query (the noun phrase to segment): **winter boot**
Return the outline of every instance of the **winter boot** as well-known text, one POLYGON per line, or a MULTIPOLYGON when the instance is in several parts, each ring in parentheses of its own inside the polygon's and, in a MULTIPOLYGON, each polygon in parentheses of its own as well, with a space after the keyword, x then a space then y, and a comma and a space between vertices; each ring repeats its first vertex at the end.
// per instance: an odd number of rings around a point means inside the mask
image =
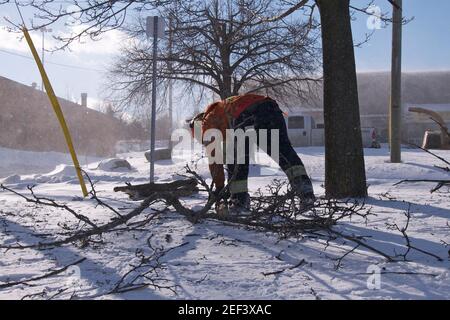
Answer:
POLYGON ((316 200, 314 193, 313 187, 310 179, 308 176, 304 175, 294 179, 291 183, 291 187, 294 192, 299 196, 304 204, 312 206, 316 200))

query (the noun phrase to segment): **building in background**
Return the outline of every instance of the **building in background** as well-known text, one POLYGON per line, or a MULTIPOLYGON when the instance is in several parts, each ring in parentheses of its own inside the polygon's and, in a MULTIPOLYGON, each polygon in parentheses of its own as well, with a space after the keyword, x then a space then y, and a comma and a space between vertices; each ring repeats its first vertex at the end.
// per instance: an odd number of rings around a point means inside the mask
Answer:
MULTIPOLYGON (((31 151, 46 151, 67 152, 67 147, 60 126, 46 93, 36 89, 36 86, 28 86, 0 76, 0 147, 31 151)), ((82 102, 84 106, 72 102, 64 99, 58 98, 71 133, 77 153, 84 155, 103 156, 113 155, 115 151, 115 146, 118 141, 132 139, 145 139, 144 129, 126 123, 109 115, 87 108, 87 95, 83 94, 82 102)))
MULTIPOLYGON (((417 144, 421 144, 426 130, 439 131, 439 126, 433 121, 427 117, 409 112, 409 107, 418 107, 427 108, 437 112, 443 117, 447 124, 450 124, 450 70, 441 72, 426 72, 404 73, 402 83, 403 96, 402 100, 403 122, 402 131, 403 141, 417 144)), ((374 73, 358 73, 358 86, 362 127, 369 128, 376 128, 378 133, 378 140, 383 143, 388 141, 390 78, 390 72, 378 72, 374 73)), ((316 124, 323 125, 323 105, 320 94, 315 94, 308 101, 297 104, 294 95, 284 107, 291 112, 300 113, 314 118, 316 124)), ((319 83, 314 90, 320 93, 322 89, 319 83)))

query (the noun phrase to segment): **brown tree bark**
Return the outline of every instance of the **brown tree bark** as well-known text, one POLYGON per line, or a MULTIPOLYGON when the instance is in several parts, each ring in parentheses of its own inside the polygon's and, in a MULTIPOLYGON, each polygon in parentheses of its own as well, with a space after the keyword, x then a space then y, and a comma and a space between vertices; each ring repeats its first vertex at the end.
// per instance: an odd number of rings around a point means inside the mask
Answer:
POLYGON ((325 151, 325 180, 326 196, 330 198, 363 197, 367 196, 365 168, 361 131, 354 47, 352 33, 349 0, 316 0, 320 12, 322 32, 323 60, 324 86, 325 151))

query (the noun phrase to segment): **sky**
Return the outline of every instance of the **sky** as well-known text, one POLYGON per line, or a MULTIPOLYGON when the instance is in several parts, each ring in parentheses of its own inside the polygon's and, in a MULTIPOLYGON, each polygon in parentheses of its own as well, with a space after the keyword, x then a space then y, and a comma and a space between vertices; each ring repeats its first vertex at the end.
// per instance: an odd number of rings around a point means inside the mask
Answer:
MULTIPOLYGON (((113 31, 103 35, 99 41, 86 40, 85 42, 72 44, 69 51, 50 53, 46 53, 46 68, 57 95, 79 102, 81 92, 88 92, 88 105, 96 109, 105 97, 105 77, 107 68, 112 62, 125 38, 121 31, 113 31)), ((404 15, 408 18, 415 18, 404 27, 403 42, 403 70, 410 71, 450 70, 450 43, 449 39, 450 29, 450 0, 403 0, 404 6, 404 15)), ((35 81, 39 86, 41 82, 34 62, 24 41, 20 41, 17 34, 8 33, 4 28, 8 23, 2 18, 7 16, 10 20, 18 22, 18 17, 14 7, 10 6, 1 6, 0 11, 0 75, 28 85, 35 81)), ((391 41, 391 26, 374 32, 369 42, 355 49, 357 68, 358 72, 375 71, 385 71, 390 69, 391 41)), ((365 38, 365 34, 371 32, 367 25, 367 16, 363 14, 357 14, 353 23, 354 42, 360 42, 365 38)), ((387 0, 375 0, 374 4, 384 12, 390 13, 391 7, 387 0)), ((32 36, 36 46, 40 52, 42 38, 40 32, 35 32, 32 36)), ((51 48, 56 44, 50 35, 46 35, 46 48, 51 48)), ((352 0, 352 6, 363 6, 369 0, 352 0)), ((52 34, 69 32, 68 30, 56 27, 52 34)), ((30 18, 34 12, 24 11, 25 19, 30 18)))
MULTIPOLYGON (((450 70, 450 1, 446 0, 403 0, 404 17, 414 19, 403 27, 403 70, 410 71, 450 70)), ((355 53, 358 71, 369 71, 390 70, 392 29, 389 25, 386 29, 376 30, 372 38, 361 48, 356 48, 355 53)), ((367 18, 358 14, 358 19, 353 22, 353 30, 355 42, 363 41, 365 33, 370 32, 367 27, 367 18)), ((380 7, 383 12, 392 12, 391 7, 387 0, 377 0, 373 3, 380 7)), ((356 0, 351 3, 355 5, 368 2, 364 0, 356 0)))

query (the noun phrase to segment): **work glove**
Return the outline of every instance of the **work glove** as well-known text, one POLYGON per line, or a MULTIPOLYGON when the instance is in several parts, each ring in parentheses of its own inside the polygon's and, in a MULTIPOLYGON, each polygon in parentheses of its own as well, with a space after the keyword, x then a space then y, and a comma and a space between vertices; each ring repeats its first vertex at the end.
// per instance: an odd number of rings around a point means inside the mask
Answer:
POLYGON ((230 198, 230 194, 228 190, 224 190, 224 188, 216 188, 213 192, 215 199, 216 197, 215 209, 216 213, 220 216, 224 217, 228 215, 228 199, 230 198))

